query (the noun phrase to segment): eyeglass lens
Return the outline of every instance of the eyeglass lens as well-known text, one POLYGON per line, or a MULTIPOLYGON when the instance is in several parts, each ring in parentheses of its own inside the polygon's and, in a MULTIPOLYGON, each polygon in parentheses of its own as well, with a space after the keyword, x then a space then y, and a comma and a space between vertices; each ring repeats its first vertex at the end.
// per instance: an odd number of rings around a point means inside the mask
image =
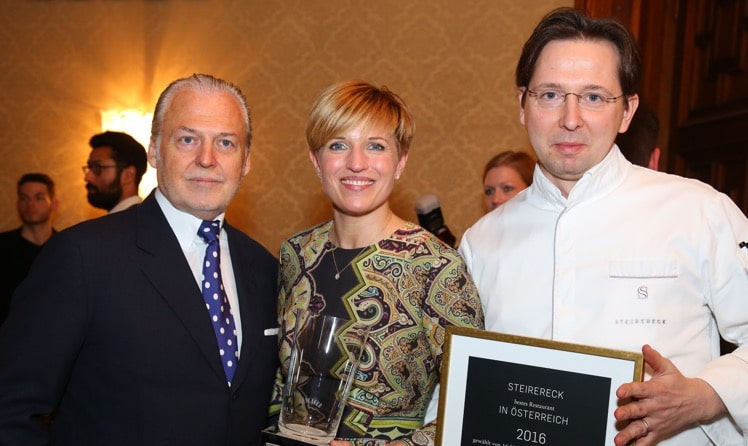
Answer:
POLYGON ((81 167, 84 175, 88 173, 89 169, 96 177, 102 174, 103 169, 112 168, 116 168, 118 165, 103 165, 95 163, 90 163, 81 167))

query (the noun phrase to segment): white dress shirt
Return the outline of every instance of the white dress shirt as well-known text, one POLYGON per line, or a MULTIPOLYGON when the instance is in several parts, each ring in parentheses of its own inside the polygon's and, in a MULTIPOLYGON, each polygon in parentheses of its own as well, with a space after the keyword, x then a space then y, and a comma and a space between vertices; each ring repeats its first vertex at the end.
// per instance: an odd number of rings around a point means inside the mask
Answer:
POLYGON ((108 213, 113 213, 121 211, 129 208, 137 204, 140 204, 142 201, 141 197, 137 195, 133 195, 122 200, 113 207, 108 213))
POLYGON ((477 286, 484 308, 487 330, 639 352, 646 342, 674 363, 685 376, 703 378, 716 390, 731 414, 709 424, 692 428, 659 444, 685 446, 712 445, 748 445, 740 430, 748 432, 748 269, 739 243, 748 239, 748 220, 730 199, 704 183, 631 165, 615 146, 605 159, 582 176, 567 198, 536 168, 533 185, 505 204, 486 215, 465 232, 459 248, 477 286), (739 346, 734 353, 720 358, 720 335, 739 346))

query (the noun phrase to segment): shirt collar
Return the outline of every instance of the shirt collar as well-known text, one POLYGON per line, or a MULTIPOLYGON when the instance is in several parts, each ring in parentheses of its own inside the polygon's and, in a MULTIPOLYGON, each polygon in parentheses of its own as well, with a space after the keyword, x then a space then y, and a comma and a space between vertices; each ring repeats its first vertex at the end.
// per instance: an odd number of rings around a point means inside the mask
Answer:
POLYGON ((621 153, 617 145, 614 145, 603 160, 585 172, 570 191, 568 198, 563 196, 559 188, 552 183, 541 170, 539 166, 535 168, 532 185, 529 192, 555 208, 568 208, 581 201, 585 201, 606 195, 612 190, 618 187, 624 180, 631 164, 621 153))
MULTIPOLYGON (((202 220, 192 215, 178 209, 167 199, 159 189, 155 189, 155 197, 167 220, 178 240, 180 245, 184 251, 198 238, 197 233, 202 221, 202 220)), ((224 220, 225 213, 222 213, 213 220, 219 220, 222 228, 224 220)))
POLYGON ((133 195, 122 200, 113 207, 108 213, 113 213, 121 211, 133 206, 142 202, 142 199, 137 195, 133 195))

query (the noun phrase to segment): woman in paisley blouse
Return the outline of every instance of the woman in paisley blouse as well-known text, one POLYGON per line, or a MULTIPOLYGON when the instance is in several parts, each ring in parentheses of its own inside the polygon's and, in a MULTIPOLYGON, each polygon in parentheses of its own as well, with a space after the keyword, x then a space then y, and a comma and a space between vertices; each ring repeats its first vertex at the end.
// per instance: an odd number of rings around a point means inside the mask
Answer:
MULTIPOLYGON (((410 111, 400 97, 386 88, 358 81, 350 81, 331 86, 322 92, 312 107, 306 131, 310 160, 333 207, 333 219, 294 235, 283 243, 280 250, 280 284, 279 311, 281 322, 280 351, 282 375, 287 372, 297 308, 358 321, 371 327, 367 345, 346 405, 334 446, 357 445, 382 444, 381 440, 392 446, 434 444, 435 421, 424 425, 424 417, 439 379, 446 325, 483 328, 483 313, 476 289, 458 253, 421 227, 394 214, 388 203, 395 183, 403 173, 415 127, 410 111)), ((280 374, 276 383, 276 395, 281 390, 284 378, 280 374)), ((280 410, 278 397, 272 409, 280 410)))

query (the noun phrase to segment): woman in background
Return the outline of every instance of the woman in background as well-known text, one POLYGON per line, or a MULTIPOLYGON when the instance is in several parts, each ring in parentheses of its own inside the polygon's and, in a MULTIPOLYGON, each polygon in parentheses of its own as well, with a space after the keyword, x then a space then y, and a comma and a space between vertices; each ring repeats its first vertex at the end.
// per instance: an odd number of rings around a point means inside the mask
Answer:
MULTIPOLYGON (((405 168, 415 125, 409 110, 400 97, 387 89, 358 81, 351 81, 331 86, 322 92, 311 109, 306 131, 310 159, 333 208, 333 219, 294 235, 282 244, 280 251, 280 354, 282 375, 287 373, 297 307, 316 313, 351 319, 371 327, 366 347, 346 405, 334 445, 369 445, 386 443, 392 445, 428 445, 434 443, 435 421, 424 426, 424 418, 435 387, 439 382, 446 325, 483 328, 482 308, 474 285, 459 254, 425 229, 394 214, 388 203, 395 183, 405 168)), ((273 410, 278 410, 283 377, 279 376, 273 410)))
POLYGON ((486 211, 488 212, 498 207, 532 184, 533 174, 535 166, 535 160, 526 152, 509 150, 500 153, 489 160, 484 169, 483 180, 486 211))

